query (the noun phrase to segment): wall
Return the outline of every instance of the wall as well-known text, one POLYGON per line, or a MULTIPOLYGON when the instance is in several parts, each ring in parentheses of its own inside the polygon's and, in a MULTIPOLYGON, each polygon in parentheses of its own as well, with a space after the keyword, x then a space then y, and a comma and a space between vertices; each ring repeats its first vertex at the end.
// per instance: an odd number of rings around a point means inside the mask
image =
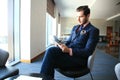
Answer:
POLYGON ((115 27, 114 31, 117 32, 119 32, 120 34, 120 21, 115 21, 115 27))
MULTIPOLYGON (((90 19, 90 22, 95 26, 98 28, 99 28, 100 32, 100 35, 106 35, 106 27, 109 26, 113 26, 114 28, 114 21, 107 21, 103 19, 90 19)), ((77 20, 74 18, 68 18, 62 17, 61 20, 61 34, 69 34, 70 32, 70 31, 74 25, 78 24, 77 20)))
POLYGON ((46 11, 47 1, 45 0, 31 0, 31 36, 30 37, 31 43, 30 47, 31 45, 30 51, 31 49, 31 58, 33 58, 37 55, 38 55, 45 50, 46 35, 46 11))
POLYGON ((46 40, 45 42, 46 28, 45 29, 46 25, 46 7, 47 3, 46 0, 21 0, 21 23, 20 27, 21 25, 21 31, 20 29, 21 33, 21 61, 24 62, 31 62, 31 59, 35 57, 45 50, 45 44, 46 40))
POLYGON ((73 26, 79 23, 77 21, 75 18, 66 18, 62 17, 61 20, 61 34, 70 34, 70 32, 73 26))
POLYGON ((106 32, 107 26, 111 26, 114 27, 114 21, 107 21, 104 19, 92 19, 90 20, 92 24, 98 28, 99 28, 100 32, 100 35, 106 35, 106 32))

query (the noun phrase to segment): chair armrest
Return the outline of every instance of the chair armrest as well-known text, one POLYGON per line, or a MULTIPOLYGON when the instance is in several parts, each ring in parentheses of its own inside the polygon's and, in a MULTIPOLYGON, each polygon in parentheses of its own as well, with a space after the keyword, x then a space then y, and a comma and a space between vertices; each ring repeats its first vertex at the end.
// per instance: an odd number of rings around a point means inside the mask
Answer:
POLYGON ((9 77, 14 76, 18 74, 19 74, 19 69, 15 68, 11 66, 7 67, 9 66, 6 67, 5 65, 4 67, 0 67, 0 80, 2 80, 9 77))
POLYGON ((115 68, 115 72, 118 79, 119 80, 120 80, 120 63, 116 64, 115 68))

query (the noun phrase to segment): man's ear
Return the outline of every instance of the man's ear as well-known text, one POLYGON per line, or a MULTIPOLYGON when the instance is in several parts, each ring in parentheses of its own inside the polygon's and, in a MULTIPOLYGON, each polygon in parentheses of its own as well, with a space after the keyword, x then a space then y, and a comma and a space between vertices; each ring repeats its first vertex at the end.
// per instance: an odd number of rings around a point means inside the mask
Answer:
POLYGON ((90 14, 88 14, 87 17, 88 19, 90 16, 90 14))

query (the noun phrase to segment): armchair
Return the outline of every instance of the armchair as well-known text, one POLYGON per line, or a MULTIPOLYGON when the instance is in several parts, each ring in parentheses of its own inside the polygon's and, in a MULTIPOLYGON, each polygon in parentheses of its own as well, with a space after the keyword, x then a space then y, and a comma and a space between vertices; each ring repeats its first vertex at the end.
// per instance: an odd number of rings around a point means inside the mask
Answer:
POLYGON ((116 75, 118 80, 120 80, 120 63, 119 63, 115 65, 115 73, 116 75))
POLYGON ((1 49, 0 50, 0 80, 4 80, 4 79, 18 74, 19 72, 19 70, 15 68, 14 68, 11 66, 7 66, 5 65, 9 56, 9 53, 8 52, 1 49))

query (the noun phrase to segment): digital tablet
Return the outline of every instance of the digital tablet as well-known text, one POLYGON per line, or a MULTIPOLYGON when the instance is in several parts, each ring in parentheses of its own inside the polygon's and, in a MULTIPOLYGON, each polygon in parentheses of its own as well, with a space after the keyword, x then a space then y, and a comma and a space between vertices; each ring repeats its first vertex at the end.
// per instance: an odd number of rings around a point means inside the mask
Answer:
POLYGON ((59 44, 63 43, 60 41, 62 40, 59 40, 57 36, 54 36, 54 41, 58 43, 59 44))

